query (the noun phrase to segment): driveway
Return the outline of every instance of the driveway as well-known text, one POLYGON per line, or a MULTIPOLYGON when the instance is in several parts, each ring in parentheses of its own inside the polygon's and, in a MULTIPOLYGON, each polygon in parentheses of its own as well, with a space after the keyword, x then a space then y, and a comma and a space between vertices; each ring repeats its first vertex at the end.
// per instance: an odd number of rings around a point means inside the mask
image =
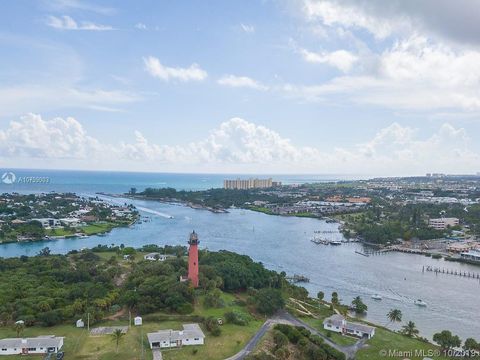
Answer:
POLYGON ((346 358, 349 360, 355 359, 355 353, 364 345, 365 341, 364 339, 358 340, 355 344, 347 346, 342 346, 333 342, 327 337, 314 328, 284 310, 282 310, 266 321, 254 336, 250 340, 243 349, 233 356, 224 360, 240 360, 245 359, 245 357, 253 351, 267 331, 276 324, 281 323, 287 324, 295 326, 300 326, 307 329, 314 334, 322 338, 326 344, 345 354, 346 358))

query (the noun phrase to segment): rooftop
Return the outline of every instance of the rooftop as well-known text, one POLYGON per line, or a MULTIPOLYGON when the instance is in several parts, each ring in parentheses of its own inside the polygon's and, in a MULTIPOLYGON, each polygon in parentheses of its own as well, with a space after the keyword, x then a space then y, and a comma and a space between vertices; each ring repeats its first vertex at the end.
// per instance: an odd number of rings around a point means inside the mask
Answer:
POLYGON ((162 330, 152 333, 148 333, 147 336, 150 343, 168 341, 168 342, 196 338, 204 338, 205 336, 203 332, 198 324, 183 324, 183 330, 162 330))

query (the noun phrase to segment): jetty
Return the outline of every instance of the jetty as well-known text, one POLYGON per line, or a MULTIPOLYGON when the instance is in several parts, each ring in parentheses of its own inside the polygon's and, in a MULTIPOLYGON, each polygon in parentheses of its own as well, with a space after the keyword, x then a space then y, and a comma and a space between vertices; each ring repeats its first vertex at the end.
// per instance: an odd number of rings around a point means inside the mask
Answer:
POLYGON ((435 274, 436 275, 440 274, 444 274, 458 276, 468 278, 476 279, 480 280, 480 273, 473 272, 467 271, 460 271, 462 270, 444 268, 429 266, 423 266, 422 269, 422 273, 425 272, 431 272, 435 274))
POLYGON ((291 282, 294 283, 306 283, 310 282, 310 279, 308 277, 301 275, 296 274, 293 276, 287 276, 286 279, 291 282))
POLYGON ((367 257, 371 256, 367 253, 361 252, 359 251, 355 251, 355 253, 363 256, 367 257))

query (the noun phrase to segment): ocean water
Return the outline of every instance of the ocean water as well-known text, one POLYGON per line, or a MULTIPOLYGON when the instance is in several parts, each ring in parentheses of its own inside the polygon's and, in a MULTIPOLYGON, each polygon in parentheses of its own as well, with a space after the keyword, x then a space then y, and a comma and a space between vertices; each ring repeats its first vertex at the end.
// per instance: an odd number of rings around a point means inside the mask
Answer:
MULTIPOLYGON (((116 194, 122 194, 127 192, 133 187, 140 191, 148 187, 158 188, 163 187, 170 187, 180 190, 202 190, 223 187, 223 179, 249 178, 254 176, 248 175, 204 174, 151 173, 129 172, 78 171, 52 170, 5 169, 0 169, 0 176, 11 171, 15 176, 16 180, 13 184, 6 184, 0 180, 0 193, 7 192, 46 192, 50 191, 65 192, 91 193, 102 192, 116 194), (46 178, 49 182, 43 182, 46 178), (35 182, 36 178, 39 182, 35 182)), ((255 177, 264 178, 270 177, 285 184, 295 184, 330 181, 336 181, 362 178, 358 176, 334 175, 263 175, 255 177)))
MULTIPOLYGON (((480 290, 480 281, 456 276, 423 272, 427 265, 470 272, 480 272, 480 267, 429 258, 423 256, 397 253, 366 257, 356 254, 355 250, 363 250, 361 244, 343 244, 339 246, 314 245, 310 240, 314 231, 336 231, 338 226, 317 219, 271 216, 254 212, 235 209, 223 214, 215 214, 205 210, 197 210, 177 204, 116 198, 111 201, 130 202, 141 209, 142 221, 130 228, 117 228, 105 236, 0 245, 0 256, 5 257, 35 254, 46 245, 55 253, 65 253, 71 250, 99 245, 122 244, 129 246, 139 247, 145 244, 171 245, 186 244, 189 233, 194 229, 200 235, 200 247, 215 250, 225 249, 248 255, 273 270, 284 271, 289 275, 300 274, 310 278, 310 283, 304 285, 314 297, 319 290, 324 291, 328 300, 332 291, 337 291, 343 303, 349 303, 359 294, 368 306, 367 319, 379 324, 387 323, 386 313, 393 308, 402 309, 404 322, 411 320, 416 323, 422 336, 431 337, 434 332, 448 329, 464 338, 473 337, 480 338, 480 319, 478 313, 480 290), (413 302, 420 297, 429 305, 425 308, 415 306, 413 302), (382 294, 383 301, 371 300, 371 294, 382 294)), ((20 189, 4 184, 0 191, 69 191, 93 195, 96 191, 123 193, 133 186, 140 188, 162 183, 177 188, 198 189, 215 186, 223 180, 224 175, 120 174, 72 172, 65 173, 47 172, 38 172, 39 176, 51 176, 52 182, 43 189, 39 184, 29 188, 25 183, 20 189)), ((343 235, 336 233, 333 237, 341 239, 343 235)))

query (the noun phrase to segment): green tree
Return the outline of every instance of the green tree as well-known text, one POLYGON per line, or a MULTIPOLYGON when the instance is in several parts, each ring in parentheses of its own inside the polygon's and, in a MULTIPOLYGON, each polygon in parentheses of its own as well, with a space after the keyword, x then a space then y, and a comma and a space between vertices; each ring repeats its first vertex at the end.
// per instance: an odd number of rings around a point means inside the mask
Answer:
POLYGON ((402 327, 402 331, 401 332, 405 335, 409 337, 414 337, 418 336, 419 332, 420 331, 416 328, 416 324, 412 321, 409 321, 407 324, 402 327))
POLYGON ((260 313, 268 315, 272 315, 278 310, 284 307, 284 300, 281 293, 278 289, 269 288, 259 289, 254 298, 257 309, 260 313))
POLYGON ((323 301, 324 297, 324 295, 325 295, 323 291, 319 291, 317 294, 317 297, 319 301, 323 301))
POLYGON ((352 302, 352 306, 355 312, 359 314, 363 314, 368 310, 368 306, 364 303, 363 302, 360 296, 356 296, 352 302))
POLYGON ((116 353, 118 353, 118 350, 119 344, 125 335, 125 333, 123 333, 121 329, 116 329, 112 334, 112 340, 115 342, 116 346, 116 353))
POLYGON ((477 352, 480 352, 480 343, 475 340, 476 339, 471 338, 467 338, 464 343, 463 348, 467 353, 467 356, 470 356, 468 355, 469 351, 471 354, 469 355, 474 355, 476 351, 477 352))
POLYGON ((439 333, 435 333, 433 336, 433 341, 440 345, 443 350, 448 350, 455 347, 460 347, 461 345, 461 341, 460 339, 457 335, 453 335, 449 330, 444 330, 439 333))
POLYGON ((274 329, 273 338, 275 345, 276 350, 285 346, 289 343, 288 337, 283 333, 281 331, 275 330, 274 329))
POLYGON ((332 292, 331 299, 331 303, 335 305, 339 305, 339 301, 338 294, 337 292, 332 292))
POLYGON ((389 319, 389 323, 388 324, 396 322, 401 322, 402 320, 402 314, 401 310, 397 309, 391 309, 387 314, 387 318, 389 319))
POLYGON ((52 251, 48 248, 50 247, 46 247, 42 249, 41 249, 38 254, 38 256, 49 256, 51 252, 52 251))
POLYGON ((25 328, 25 324, 23 322, 19 321, 14 324, 14 329, 16 333, 17 337, 17 338, 21 336, 22 335, 25 328))

